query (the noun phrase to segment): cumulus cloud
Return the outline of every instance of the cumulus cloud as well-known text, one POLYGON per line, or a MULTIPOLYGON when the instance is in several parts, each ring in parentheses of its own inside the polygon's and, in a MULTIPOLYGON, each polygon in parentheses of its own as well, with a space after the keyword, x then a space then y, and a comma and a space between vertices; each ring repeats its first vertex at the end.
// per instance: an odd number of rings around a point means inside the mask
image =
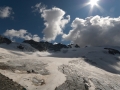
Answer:
POLYGON ((70 15, 68 15, 65 17, 66 12, 59 8, 55 7, 54 7, 50 9, 46 9, 46 6, 41 4, 42 3, 39 3, 34 6, 31 7, 35 10, 33 11, 39 11, 37 12, 41 13, 41 17, 44 19, 45 23, 44 22, 45 28, 43 31, 43 35, 44 34, 43 40, 48 41, 54 41, 58 35, 62 34, 63 33, 63 29, 64 29, 66 24, 69 23, 70 19, 70 15))
POLYGON ((40 37, 37 35, 33 35, 33 40, 36 41, 40 41, 40 37))
POLYGON ((33 34, 26 32, 28 31, 23 29, 17 30, 12 29, 10 30, 5 30, 7 31, 3 34, 6 36, 11 38, 11 41, 14 37, 23 39, 27 40, 31 40, 31 39, 38 42, 40 41, 40 37, 39 36, 35 34, 36 35, 31 35, 33 34))
POLYGON ((14 12, 13 13, 12 8, 7 6, 8 7, 0 7, 0 18, 7 18, 11 16, 14 12))
POLYGON ((65 26, 70 20, 70 16, 68 16, 70 15, 66 16, 66 20, 64 17, 65 13, 65 11, 63 11, 63 10, 59 8, 54 7, 51 9, 46 9, 42 11, 41 17, 44 18, 45 23, 43 24, 46 26, 44 30, 43 29, 44 37, 43 39, 47 41, 52 41, 56 39, 57 35, 59 35, 63 33, 63 30, 65 26))
POLYGON ((63 37, 63 40, 69 40, 73 42, 71 43, 79 44, 80 46, 91 45, 89 46, 94 46, 111 45, 120 45, 120 17, 116 18, 106 17, 101 17, 97 15, 98 16, 94 16, 88 17, 84 19, 77 18, 73 21, 71 25, 72 29, 73 30, 70 30, 68 34, 65 34, 61 37, 63 37))

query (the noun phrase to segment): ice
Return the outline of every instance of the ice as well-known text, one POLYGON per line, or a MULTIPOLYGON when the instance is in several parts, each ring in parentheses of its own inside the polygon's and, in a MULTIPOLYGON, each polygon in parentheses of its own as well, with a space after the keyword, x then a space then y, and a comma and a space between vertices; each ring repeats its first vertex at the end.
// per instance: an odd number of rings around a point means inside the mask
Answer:
MULTIPOLYGON (((61 86, 67 80, 66 76, 70 79, 69 74, 75 74, 75 73, 82 78, 82 77, 89 78, 89 82, 91 86, 88 90, 94 90, 97 85, 97 81, 105 83, 103 87, 107 88, 106 90, 108 90, 108 87, 109 84, 114 86, 116 89, 114 90, 118 90, 119 87, 120 89, 120 81, 119 83, 120 77, 120 55, 113 55, 109 54, 107 50, 104 49, 104 47, 95 47, 77 48, 63 49, 59 52, 52 52, 48 51, 44 52, 40 52, 32 47, 28 44, 23 44, 25 48, 25 50, 21 50, 16 47, 21 43, 13 43, 9 45, 3 44, 0 45, 0 63, 5 63, 3 64, 10 66, 8 67, 13 67, 10 70, 6 68, 7 69, 2 70, 0 65, 0 73, 5 74, 3 75, 7 76, 23 86, 28 90, 53 90, 57 87, 61 86), (65 69, 65 73, 64 73, 60 70, 65 69), (71 72, 67 72, 66 70, 71 70, 71 72), (62 66, 67 66, 63 68, 62 66), (44 84, 41 83, 44 82, 44 84)), ((110 47, 115 49, 120 50, 120 48, 118 47, 110 47)), ((89 86, 87 82, 85 84, 89 86)), ((72 77, 74 78, 78 77, 76 76, 77 77, 72 77)), ((58 90, 60 90, 59 87, 58 90)), ((109 89, 109 90, 113 90, 111 89, 109 89)))

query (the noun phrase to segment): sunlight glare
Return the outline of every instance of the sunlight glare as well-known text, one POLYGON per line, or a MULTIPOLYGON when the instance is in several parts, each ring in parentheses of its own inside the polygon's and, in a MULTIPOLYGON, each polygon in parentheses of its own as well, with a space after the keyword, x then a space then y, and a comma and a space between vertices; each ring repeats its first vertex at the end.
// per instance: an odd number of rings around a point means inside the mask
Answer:
POLYGON ((96 5, 97 7, 97 2, 100 0, 90 0, 89 4, 93 7, 94 6, 96 5))
POLYGON ((97 2, 101 0, 89 0, 90 1, 82 5, 84 6, 81 7, 85 7, 90 5, 91 7, 89 11, 89 15, 91 15, 93 11, 94 8, 97 8, 101 11, 99 12, 104 12, 104 9, 98 4, 99 3, 97 2), (95 6, 97 7, 94 7, 95 6))

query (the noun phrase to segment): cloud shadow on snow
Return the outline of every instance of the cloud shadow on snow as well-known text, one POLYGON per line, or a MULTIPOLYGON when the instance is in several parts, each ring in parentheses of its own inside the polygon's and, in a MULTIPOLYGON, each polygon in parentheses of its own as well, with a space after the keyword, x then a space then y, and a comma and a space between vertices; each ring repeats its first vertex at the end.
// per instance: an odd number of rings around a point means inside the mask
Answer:
POLYGON ((86 49, 82 50, 82 48, 80 53, 79 50, 74 49, 70 52, 71 51, 63 51, 62 53, 58 52, 52 54, 51 57, 67 58, 78 58, 78 59, 82 58, 82 60, 83 60, 91 65, 92 65, 96 67, 100 68, 106 71, 116 74, 120 74, 120 61, 119 57, 120 55, 116 54, 116 55, 109 54, 107 50, 106 51, 103 47, 99 47, 101 48, 97 50, 93 50, 89 48, 88 47, 88 52, 84 51, 86 49))

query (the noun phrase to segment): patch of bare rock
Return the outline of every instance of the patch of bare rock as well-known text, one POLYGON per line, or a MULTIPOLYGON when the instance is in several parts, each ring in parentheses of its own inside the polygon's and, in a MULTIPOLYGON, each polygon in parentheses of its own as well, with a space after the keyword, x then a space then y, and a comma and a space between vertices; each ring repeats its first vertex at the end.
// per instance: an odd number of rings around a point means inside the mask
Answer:
POLYGON ((26 90, 24 87, 19 84, 15 82, 11 79, 10 79, 7 77, 1 74, 0 75, 0 90, 26 90))

